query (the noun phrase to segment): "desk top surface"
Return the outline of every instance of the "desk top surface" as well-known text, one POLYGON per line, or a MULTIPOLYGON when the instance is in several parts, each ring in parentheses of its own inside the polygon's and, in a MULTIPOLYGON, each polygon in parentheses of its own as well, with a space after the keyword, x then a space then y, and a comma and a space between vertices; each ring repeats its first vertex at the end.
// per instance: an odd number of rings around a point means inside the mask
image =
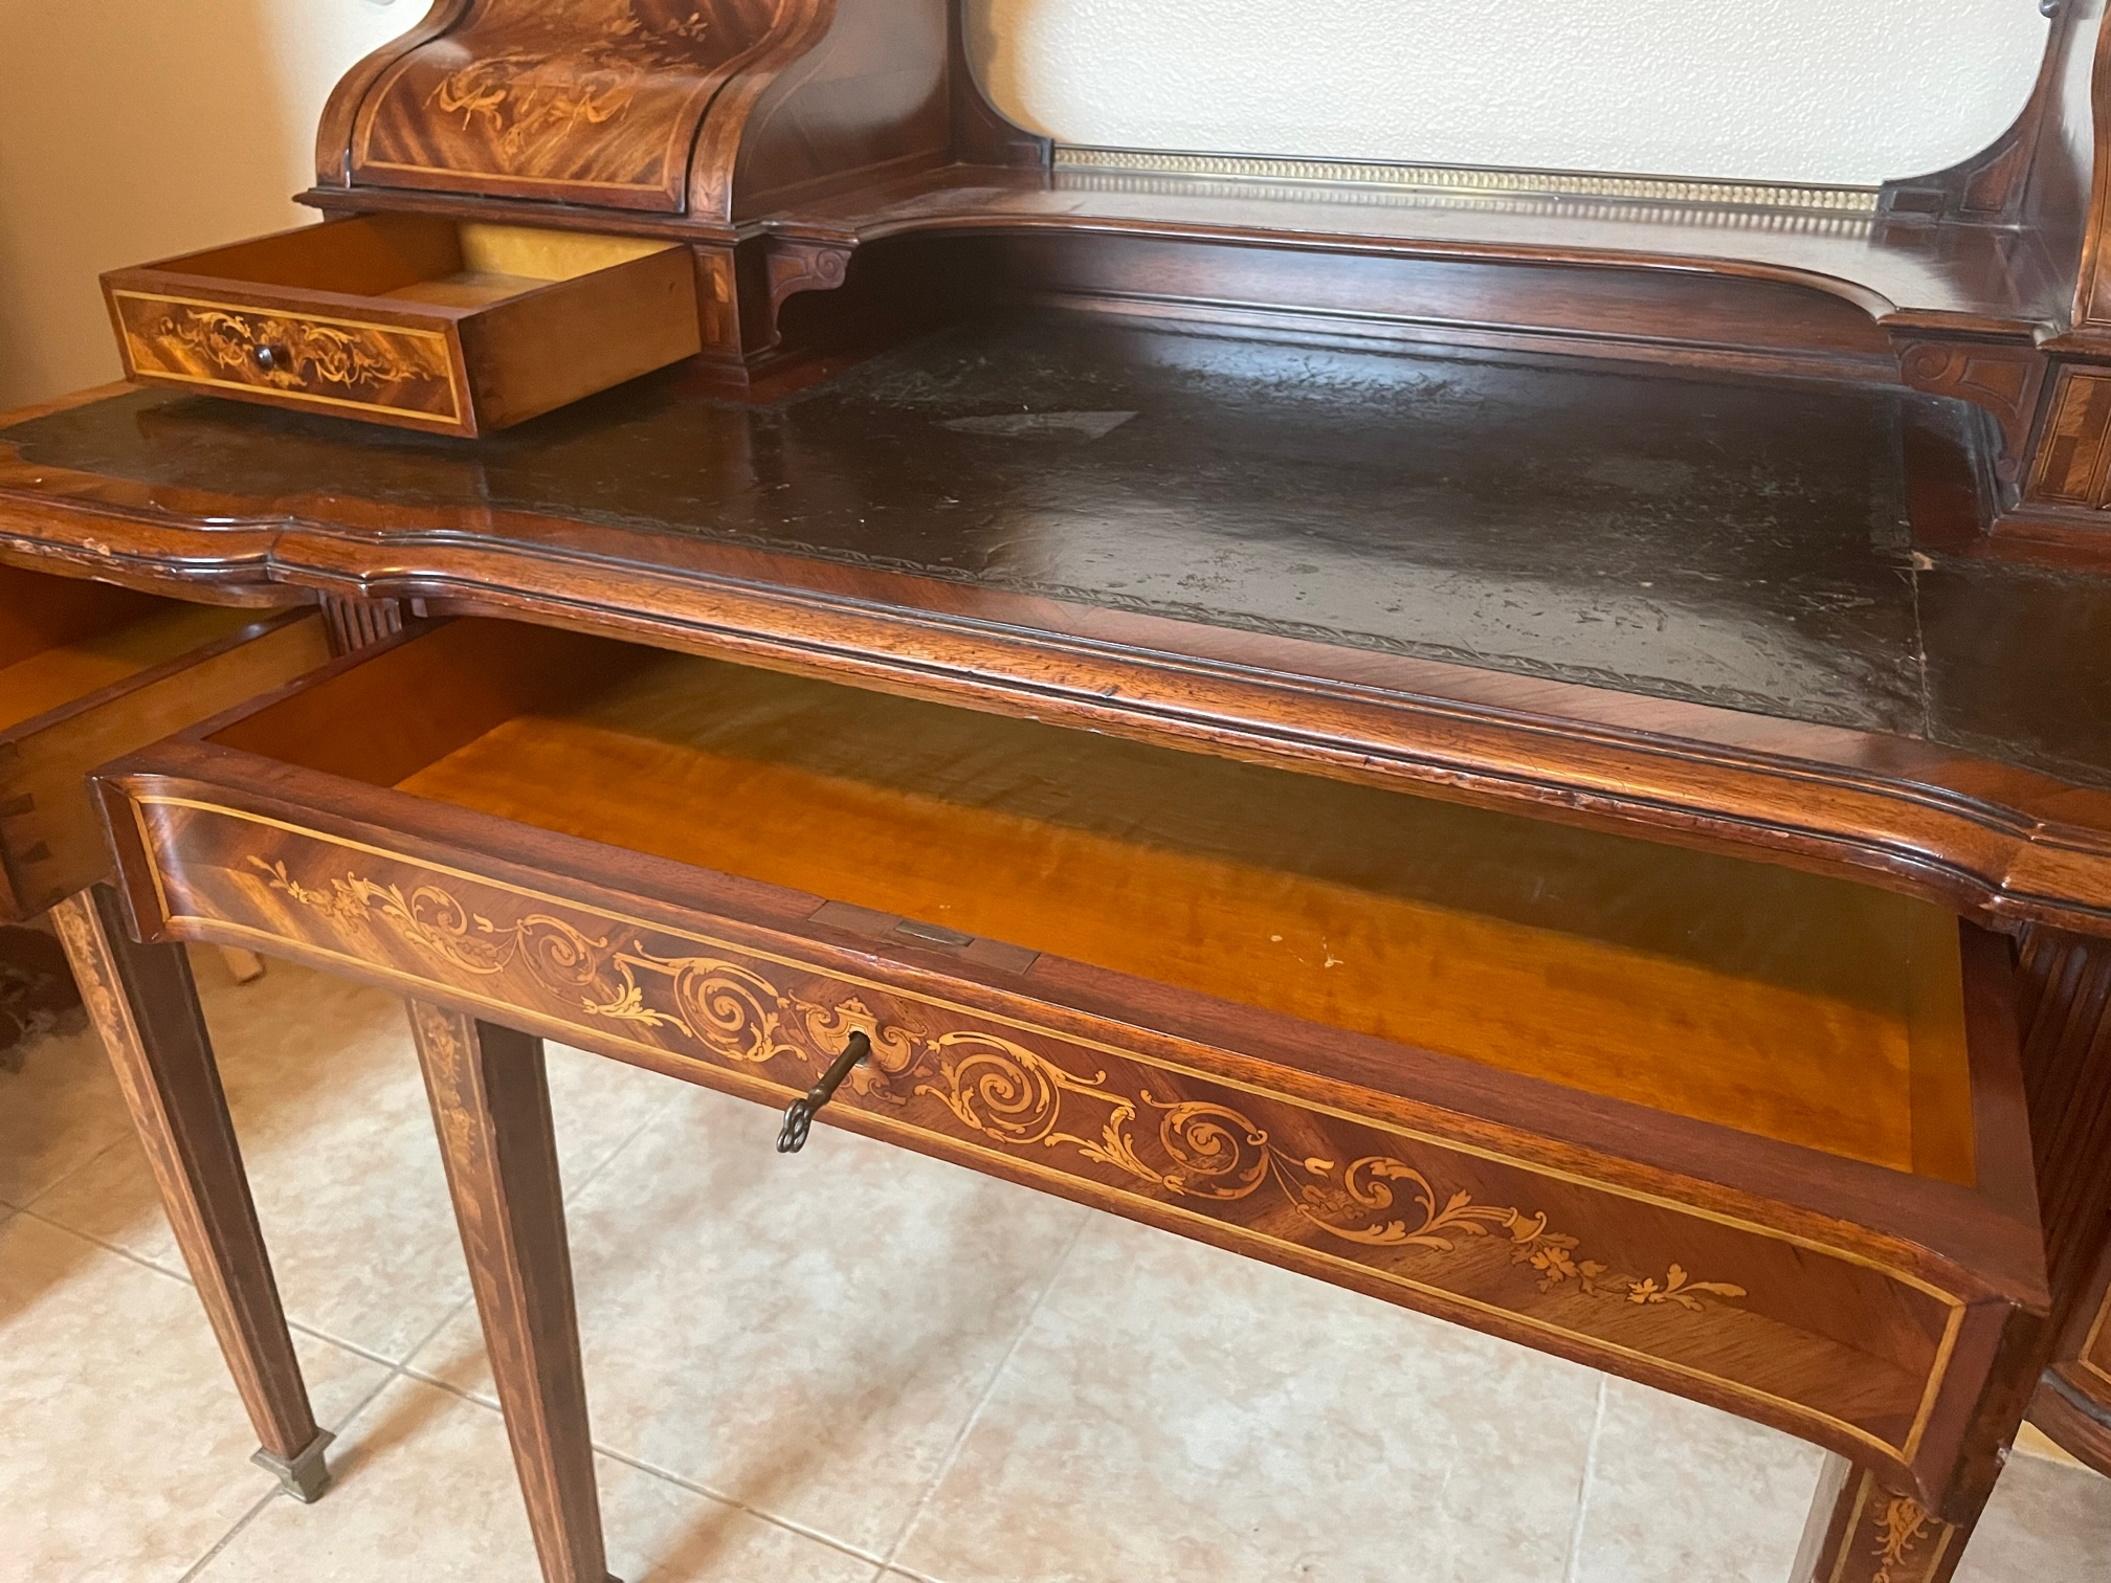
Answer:
POLYGON ((2107 830, 2111 805, 2063 789, 2111 787, 2111 582, 1929 552, 1968 533, 1972 502, 1959 407, 1894 391, 1708 379, 1591 365, 1284 344, 1173 331, 1094 316, 1036 313, 951 327, 768 406, 703 398, 660 376, 478 443, 439 440, 185 396, 128 392, 0 429, 0 533, 17 533, 27 505, 89 508, 142 524, 162 563, 197 577, 302 527, 337 537, 329 566, 380 592, 469 595, 501 585, 582 610, 577 568, 591 565, 620 615, 677 611, 684 582, 738 583, 1025 634, 1058 629, 1145 650, 1427 694, 1434 678, 1509 677, 1504 708, 1725 741, 1893 774, 2107 830), (475 579, 442 566, 466 551, 481 557, 475 579), (1761 721, 1825 728, 1791 739, 1761 721))

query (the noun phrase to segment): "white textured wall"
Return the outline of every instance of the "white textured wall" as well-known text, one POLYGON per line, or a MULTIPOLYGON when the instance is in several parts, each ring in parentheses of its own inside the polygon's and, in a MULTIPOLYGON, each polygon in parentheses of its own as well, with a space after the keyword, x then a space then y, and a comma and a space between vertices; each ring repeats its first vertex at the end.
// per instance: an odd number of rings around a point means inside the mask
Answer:
POLYGON ((101 271, 288 226, 314 216, 288 196, 314 182, 314 128, 328 90, 353 61, 424 14, 421 0, 0 0, 0 408, 118 377, 119 366, 96 280, 101 271))
POLYGON ((2009 123, 2027 95, 2046 35, 2033 0, 1095 0, 975 0, 977 69, 1006 113, 1063 141, 1156 149, 1299 155, 1863 184, 1938 168, 1982 147, 2009 123))

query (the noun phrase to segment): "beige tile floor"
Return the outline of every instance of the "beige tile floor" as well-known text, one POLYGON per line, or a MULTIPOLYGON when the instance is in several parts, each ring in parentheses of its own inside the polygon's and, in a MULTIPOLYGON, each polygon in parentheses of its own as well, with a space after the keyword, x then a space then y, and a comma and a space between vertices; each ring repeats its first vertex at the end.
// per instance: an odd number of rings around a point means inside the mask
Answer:
MULTIPOLYGON (((1211 1250, 831 1131, 796 1160, 778 1160, 764 1112, 577 1053, 551 1055, 612 1564, 628 1583, 1172 1583, 1684 1583, 1784 1583, 1819 1460, 1809 1447, 1698 1407, 1211 1250)), ((535 1573, 406 1032, 394 1001, 276 963, 263 983, 238 990, 206 962, 208 1010, 319 1416, 339 1431, 337 1487, 312 1509, 284 1499, 247 1462, 250 1434, 151 1196, 99 1052, 84 1032, 47 1038, 0 1087, 0 1583, 527 1582, 535 1573)), ((2017 1457, 1961 1575, 1969 1583, 2100 1583, 2111 1578, 2111 1483, 2047 1459, 2017 1457)))

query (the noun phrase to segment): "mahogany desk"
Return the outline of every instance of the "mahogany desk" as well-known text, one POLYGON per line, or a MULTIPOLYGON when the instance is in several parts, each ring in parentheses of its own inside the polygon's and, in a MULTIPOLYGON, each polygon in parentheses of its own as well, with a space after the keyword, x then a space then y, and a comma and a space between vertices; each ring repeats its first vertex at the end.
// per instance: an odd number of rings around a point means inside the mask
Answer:
MULTIPOLYGON (((540 1036, 782 1106, 830 1071, 844 1079, 818 1117, 1707 1401, 1829 1448, 1796 1583, 1940 1583, 1952 1574, 2025 1412, 2106 1472, 2111 1463, 2111 43, 2094 0, 2059 6, 2037 83, 2010 131, 1957 166, 1858 189, 1057 147, 1003 121, 973 82, 957 0, 447 0, 345 77, 320 117, 315 203, 330 225, 115 272, 104 281, 126 369, 154 393, 100 394, 0 426, 0 559, 186 598, 323 605, 338 660, 157 744, 116 743, 96 783, 120 883, 77 916, 116 961, 193 939, 272 950, 406 994, 544 1574, 553 1583, 605 1576, 540 1036)), ((319 1460, 203 1041, 143 1036, 157 998, 89 973, 89 999, 157 1094, 137 1117, 267 1450, 319 1460)))
POLYGON ((5 526, 13 553, 260 596, 287 582, 411 602, 410 626, 280 694, 117 763, 101 779, 131 909, 146 936, 256 946, 408 994, 548 1577, 603 1572, 545 1095, 532 1033, 783 1105, 860 1032, 873 1050, 821 1117, 1701 1398, 1840 1452, 1810 1543, 1846 1568, 1895 1539, 1887 1582, 1945 1575, 2054 1347, 2055 1260, 2093 1257, 2104 1210, 2106 925, 2111 869, 2111 585, 2090 577, 1922 550, 1957 533, 1968 430, 1935 398, 1503 357, 1312 347, 1026 308, 936 331, 774 402, 733 402, 650 379, 467 450, 454 443, 170 394, 108 394, 0 429, 4 499, 45 502, 36 534, 5 526))

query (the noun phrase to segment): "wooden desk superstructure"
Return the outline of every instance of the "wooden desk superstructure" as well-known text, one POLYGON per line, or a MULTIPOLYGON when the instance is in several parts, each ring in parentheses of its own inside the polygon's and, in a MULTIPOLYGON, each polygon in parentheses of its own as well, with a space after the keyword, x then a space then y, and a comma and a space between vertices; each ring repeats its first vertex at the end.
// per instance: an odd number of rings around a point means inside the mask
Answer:
POLYGON ((110 276, 113 325, 145 392, 97 392, 0 426, 0 556, 183 599, 322 605, 338 658, 203 724, 113 744, 97 782, 119 881, 65 913, 91 1005, 156 1101, 134 1107, 267 1451, 312 1479, 320 1459, 193 1007, 155 1008, 141 962, 193 940, 270 950, 406 994, 546 1580, 597 1583, 605 1573, 540 1045, 545 1035, 781 1107, 850 1047, 869 1049, 820 1118, 1711 1402, 1831 1449, 1797 1583, 1938 1583, 1953 1571, 2024 1414, 2111 1470, 2111 661, 2111 310, 2097 305, 2111 166, 2076 83, 2100 41, 2091 7, 2062 8, 2039 87, 2013 133, 1959 169, 1866 192, 1058 150, 1003 124, 975 91, 943 1, 449 0, 345 80, 323 116, 317 189, 331 227, 110 276), (696 287, 668 310, 670 258, 696 287))

